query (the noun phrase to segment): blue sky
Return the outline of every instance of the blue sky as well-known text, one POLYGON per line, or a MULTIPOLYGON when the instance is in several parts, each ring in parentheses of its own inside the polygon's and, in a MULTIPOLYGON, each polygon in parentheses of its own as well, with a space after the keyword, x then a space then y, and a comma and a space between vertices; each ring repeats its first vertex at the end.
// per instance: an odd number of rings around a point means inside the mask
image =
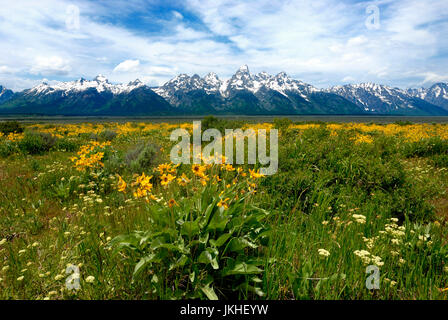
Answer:
POLYGON ((89 79, 101 73, 107 76, 111 82, 127 82, 138 78, 151 86, 159 85, 180 73, 204 75, 212 70, 224 79, 230 77, 240 65, 247 64, 252 73, 264 71, 274 74, 285 70, 290 76, 320 87, 361 82, 374 82, 403 88, 408 87, 428 86, 435 82, 448 81, 448 7, 445 0, 424 1, 420 0, 336 1, 328 0, 296 1, 248 0, 244 1, 224 0, 191 0, 177 1, 139 0, 129 1, 107 0, 94 1, 80 0, 60 0, 18 1, 0 0, 0 84, 16 90, 30 87, 44 81, 66 81, 83 77, 89 79))

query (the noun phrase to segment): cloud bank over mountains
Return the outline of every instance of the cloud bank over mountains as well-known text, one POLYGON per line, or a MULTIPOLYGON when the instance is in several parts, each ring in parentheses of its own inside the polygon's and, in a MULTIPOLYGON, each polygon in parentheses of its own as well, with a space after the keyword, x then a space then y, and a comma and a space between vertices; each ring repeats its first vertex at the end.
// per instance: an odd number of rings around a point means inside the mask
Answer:
POLYGON ((211 69, 224 77, 231 77, 236 67, 248 63, 254 72, 266 71, 274 74, 286 69, 291 76, 321 88, 350 83, 373 82, 404 88, 430 85, 448 80, 448 7, 445 0, 436 0, 429 3, 417 0, 341 1, 320 0, 308 1, 285 1, 249 0, 244 2, 231 0, 142 1, 85 1, 51 0, 16 2, 3 0, 0 12, 0 36, 3 51, 0 60, 0 84, 18 90, 31 87, 46 79, 67 81, 85 77, 92 78, 98 74, 106 74, 112 82, 128 82, 138 78, 150 86, 161 85, 181 72, 205 74, 211 69), (369 29, 365 24, 370 14, 366 9, 373 4, 379 11, 379 29, 369 29))

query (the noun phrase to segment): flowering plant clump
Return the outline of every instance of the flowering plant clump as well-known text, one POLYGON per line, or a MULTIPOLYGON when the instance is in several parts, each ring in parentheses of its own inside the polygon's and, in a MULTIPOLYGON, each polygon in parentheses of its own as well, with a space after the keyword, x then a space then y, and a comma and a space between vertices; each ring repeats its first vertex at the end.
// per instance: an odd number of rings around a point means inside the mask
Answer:
POLYGON ((94 141, 86 145, 81 146, 81 147, 77 154, 77 157, 72 157, 71 159, 75 164, 76 169, 80 171, 84 171, 91 168, 97 168, 105 166, 102 161, 104 155, 104 150, 106 147, 111 145, 111 142, 105 142, 101 143, 96 141, 94 141))
MULTIPOLYGON (((184 173, 176 179, 174 165, 164 164, 158 167, 161 188, 157 194, 149 182, 151 177, 141 174, 131 185, 137 188, 134 194, 138 198, 148 196, 150 191, 154 199, 170 199, 166 201, 155 201, 149 206, 150 218, 153 223, 150 229, 116 237, 111 244, 118 250, 130 251, 138 256, 139 260, 134 269, 134 279, 141 279, 145 275, 151 275, 153 291, 161 290, 159 279, 168 279, 173 280, 183 274, 185 278, 181 285, 191 288, 181 293, 182 298, 205 297, 212 299, 219 297, 217 291, 226 296, 246 294, 264 295, 254 276, 261 274, 262 261, 257 259, 257 250, 261 249, 266 242, 268 234, 268 229, 265 221, 268 216, 267 212, 251 204, 252 193, 246 191, 248 184, 254 189, 257 184, 242 176, 243 170, 231 169, 228 165, 206 166, 193 165, 190 172, 194 175, 190 178, 184 173), (180 188, 202 188, 201 192, 196 193, 187 198, 174 198, 167 185, 177 182, 180 188), (207 177, 222 170, 226 172, 220 181, 207 177), (228 178, 231 183, 225 183, 228 178)), ((251 169, 251 179, 258 179, 263 176, 251 169)), ((176 291, 169 293, 176 298, 176 291)))

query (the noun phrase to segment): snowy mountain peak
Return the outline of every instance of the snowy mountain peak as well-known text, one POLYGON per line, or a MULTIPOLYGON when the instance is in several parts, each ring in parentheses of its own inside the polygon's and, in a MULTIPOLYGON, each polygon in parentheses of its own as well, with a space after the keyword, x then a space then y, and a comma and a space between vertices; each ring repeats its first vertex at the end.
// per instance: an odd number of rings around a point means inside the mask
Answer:
POLYGON ((448 111, 448 83, 435 83, 430 87, 426 89, 425 88, 413 89, 408 89, 407 92, 411 95, 417 97, 426 101, 433 104, 440 106, 448 111))
POLYGON ((1 85, 0 86, 0 95, 2 95, 9 91, 12 92, 12 91, 8 89, 1 85))
POLYGON ((13 91, 6 88, 1 85, 0 86, 0 101, 1 103, 6 101, 12 97, 13 93, 13 91))
POLYGON ((204 79, 204 84, 205 82, 204 88, 207 93, 214 93, 219 92, 221 87, 223 83, 219 78, 216 73, 211 72, 205 76, 204 79))
POLYGON ((286 72, 283 71, 279 73, 276 75, 276 78, 289 79, 289 77, 286 72))
POLYGON ((128 86, 134 86, 144 84, 138 79, 135 80, 130 82, 129 82, 128 86))
POLYGON ((209 72, 204 78, 205 81, 210 84, 217 84, 221 81, 220 80, 217 74, 213 72, 209 72))
POLYGON ((104 75, 100 74, 98 75, 94 78, 94 81, 100 82, 100 83, 104 82, 108 83, 108 80, 104 75))
POLYGON ((256 75, 255 76, 256 79, 260 81, 266 80, 272 77, 268 73, 264 71, 262 72, 261 72, 256 75))
POLYGON ((168 83, 176 83, 185 81, 189 79, 191 79, 189 78, 191 77, 186 74, 180 74, 178 75, 169 81, 168 83))
POLYGON ((250 73, 249 70, 248 66, 246 64, 241 66, 240 67, 238 70, 238 72, 245 73, 250 73))

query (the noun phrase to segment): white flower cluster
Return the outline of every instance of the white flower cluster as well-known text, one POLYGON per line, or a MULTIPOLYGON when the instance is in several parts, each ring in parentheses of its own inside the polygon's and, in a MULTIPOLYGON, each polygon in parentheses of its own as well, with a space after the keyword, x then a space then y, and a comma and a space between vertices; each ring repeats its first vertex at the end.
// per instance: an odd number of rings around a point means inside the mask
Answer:
POLYGON ((318 254, 321 256, 326 257, 330 256, 330 252, 324 249, 318 249, 318 254))
POLYGON ((374 237, 368 238, 367 237, 363 237, 363 241, 364 241, 368 249, 372 249, 376 240, 378 239, 378 236, 374 237))
POLYGON ((397 218, 391 218, 391 223, 385 225, 385 231, 379 232, 385 234, 386 233, 390 235, 395 238, 400 238, 405 236, 405 230, 406 230, 404 226, 400 226, 397 224, 398 220, 397 218))
POLYGON ((355 249, 354 254, 360 258, 361 258, 362 262, 367 265, 369 264, 373 264, 379 267, 384 265, 384 263, 381 258, 381 257, 373 255, 369 251, 365 250, 356 250, 355 249))
POLYGON ((355 221, 356 222, 360 224, 365 224, 366 222, 366 216, 359 214, 353 214, 352 217, 355 221))

